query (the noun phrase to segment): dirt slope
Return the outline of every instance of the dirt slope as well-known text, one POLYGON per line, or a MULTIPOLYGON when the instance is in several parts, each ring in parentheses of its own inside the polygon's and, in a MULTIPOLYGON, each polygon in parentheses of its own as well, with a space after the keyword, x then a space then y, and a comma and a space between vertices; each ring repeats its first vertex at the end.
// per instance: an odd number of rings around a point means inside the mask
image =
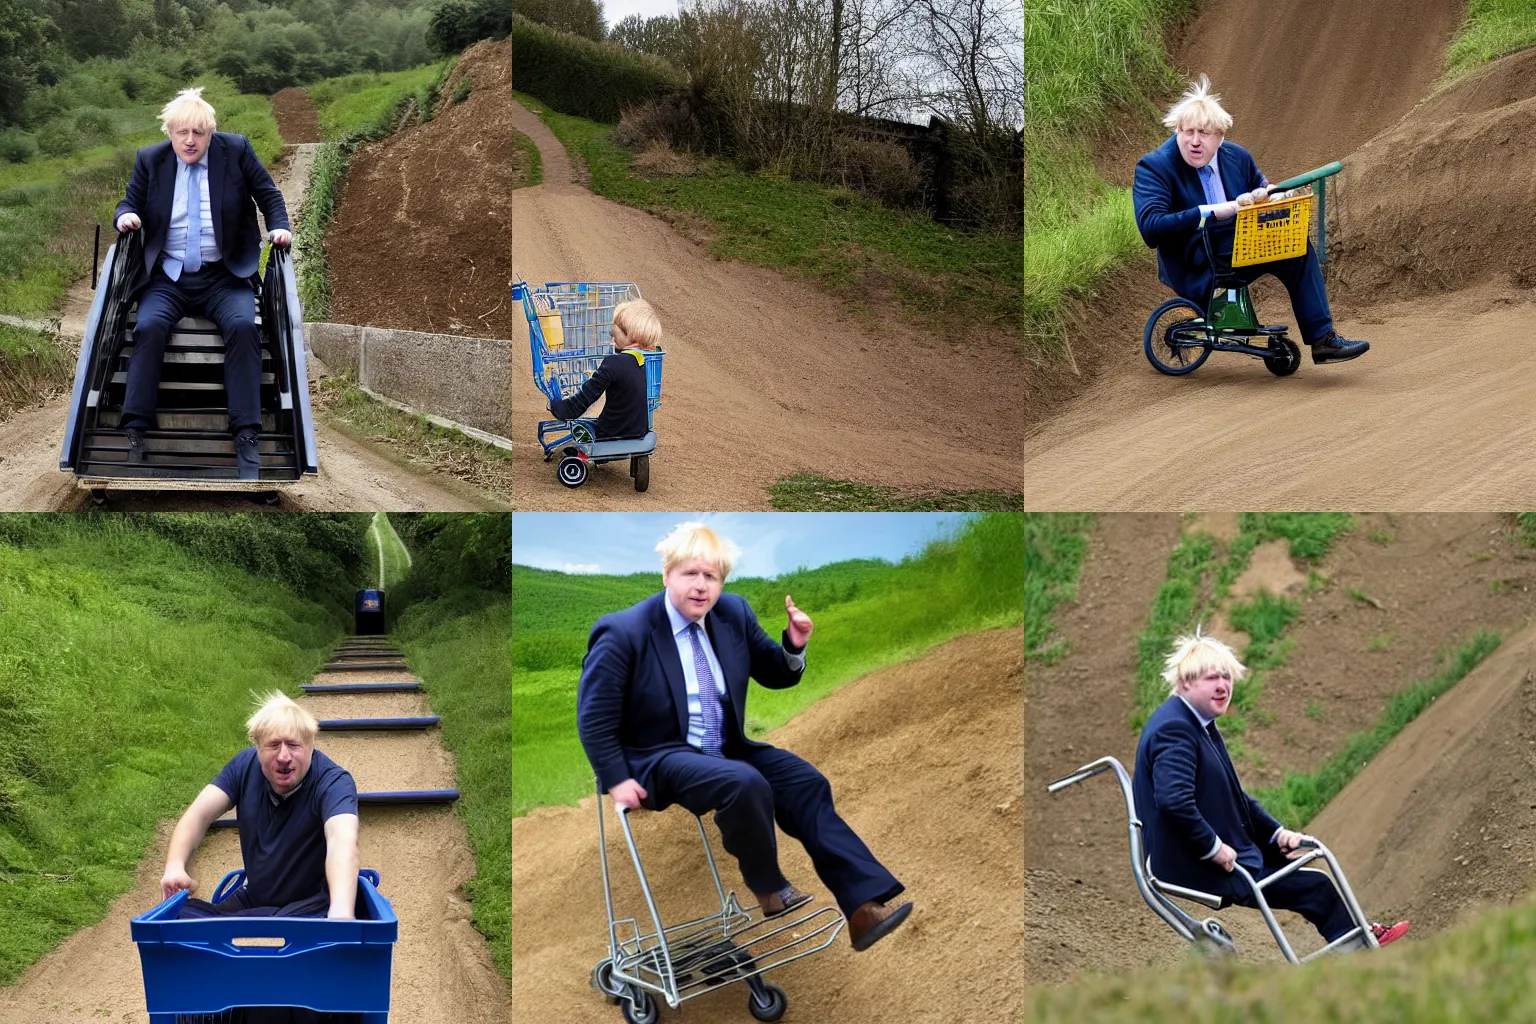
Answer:
MULTIPOLYGON (((1480 628, 1500 630, 1505 646, 1437 702, 1308 827, 1336 850, 1368 914, 1414 920, 1414 939, 1430 936, 1486 902, 1511 902, 1536 883, 1536 864, 1523 837, 1536 825, 1536 787, 1527 780, 1536 725, 1536 686, 1527 675, 1536 643, 1536 558, 1503 535, 1507 522, 1494 514, 1363 515, 1318 567, 1331 581, 1319 592, 1292 589, 1303 610, 1285 636, 1292 643, 1285 666, 1267 674, 1259 709, 1244 735, 1237 768, 1249 789, 1275 784, 1284 771, 1309 771, 1338 750, 1348 735, 1375 726, 1388 699, 1410 682, 1437 672, 1438 650, 1459 645, 1480 628), (1372 597, 1380 608, 1348 596, 1351 589, 1372 597)), ((1097 757, 1113 754, 1132 770, 1136 736, 1129 728, 1137 642, 1180 527, 1176 515, 1116 514, 1097 518, 1075 602, 1063 604, 1052 617, 1071 650, 1056 664, 1029 663, 1026 681, 1026 965, 1031 984, 1060 984, 1088 969, 1111 972, 1180 961, 1187 949, 1140 900, 1129 872, 1125 809, 1117 786, 1106 776, 1050 796, 1046 784, 1097 757)), ((1230 909, 1220 915, 1248 961, 1274 961, 1279 955, 1256 913, 1230 909)), ((1292 566, 1260 566, 1253 566, 1275 589, 1305 575, 1292 566)), ((1316 934, 1297 917, 1285 917, 1290 936, 1308 949, 1316 934)), ((1198 527, 1230 540, 1229 517, 1204 516, 1198 527)), ((1248 589, 1248 572, 1235 587, 1248 589)))
MULTIPOLYGON (((506 987, 492 966, 488 948, 470 923, 470 910, 458 891, 475 869, 462 822, 449 807, 364 808, 359 844, 362 865, 380 870, 382 893, 390 899, 400 923, 400 936, 394 948, 390 1019, 415 1024, 498 1024, 505 1019, 506 987)), ((102 1020, 143 1021, 145 1002, 138 954, 129 937, 128 920, 160 902, 159 881, 172 822, 164 822, 153 850, 141 862, 134 888, 115 902, 103 922, 74 934, 10 988, 0 990, 0 1024, 73 1024, 102 1020)), ((454 780, 453 762, 434 731, 407 734, 323 733, 317 746, 352 771, 360 790, 452 787, 454 780)), ((361 695, 311 695, 299 699, 318 717, 430 713, 424 695, 379 695, 379 706, 364 711, 361 695)), ((232 830, 216 830, 203 842, 189 869, 203 892, 210 891, 224 871, 240 865, 238 838, 232 830)))
POLYGON ((319 128, 316 109, 303 88, 291 87, 276 92, 270 100, 273 113, 278 125, 280 136, 287 145, 318 143, 324 141, 319 128))
MULTIPOLYGON (((831 779, 841 813, 906 885, 916 907, 911 921, 892 937, 864 954, 853 954, 844 935, 832 948, 771 974, 790 996, 786 1021, 895 1020, 959 1024, 1015 1020, 1022 1011, 1019 961, 1022 933, 1020 909, 1021 632, 1013 628, 965 637, 845 687, 772 734, 771 740, 810 759, 831 779)), ((619 1012, 588 987, 588 972, 607 950, 592 798, 575 808, 543 808, 513 822, 514 1024, 612 1024, 619 1012)), ((637 821, 637 841, 665 917, 703 908, 710 882, 688 815, 676 810, 637 821)), ((685 1004, 686 1019, 697 1024, 746 1020, 744 986, 734 985, 685 1004)), ((783 838, 785 873, 821 900, 827 897, 798 844, 783 838)), ((620 907, 634 908, 638 899, 633 871, 619 841, 610 854, 620 907)), ((734 864, 724 857, 721 879, 741 891, 734 864)))
MULTIPOLYGON (((720 261, 644 212, 596 197, 573 180, 571 160, 539 118, 514 103, 514 126, 535 141, 542 155, 543 184, 513 192, 514 273, 526 281, 635 280, 661 317, 668 354, 649 493, 635 494, 623 463, 597 468, 580 490, 565 491, 535 443, 537 421, 548 416, 533 380, 527 347, 515 349, 513 408, 517 499, 524 508, 584 510, 667 507, 706 494, 716 509, 767 508, 766 486, 798 470, 913 488, 1019 488, 1019 441, 1022 431, 1015 356, 973 335, 939 339, 900 325, 867 326, 852 320, 836 300, 799 281, 741 263, 720 261)), ((519 314, 517 338, 527 340, 527 329, 519 314)))
POLYGON ((512 143, 510 117, 510 40, 480 42, 463 53, 442 89, 434 118, 362 148, 353 156, 325 242, 333 295, 331 318, 336 321, 426 332, 497 338, 511 337, 509 204, 512 191, 512 143), (465 80, 472 86, 467 99, 455 104, 453 94, 465 80))

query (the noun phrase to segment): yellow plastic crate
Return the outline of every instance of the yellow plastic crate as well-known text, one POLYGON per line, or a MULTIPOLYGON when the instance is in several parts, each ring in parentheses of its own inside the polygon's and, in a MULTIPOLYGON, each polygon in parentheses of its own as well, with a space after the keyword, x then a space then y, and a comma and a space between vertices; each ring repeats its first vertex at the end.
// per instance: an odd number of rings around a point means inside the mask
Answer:
POLYGON ((552 351, 564 349, 564 338, 563 321, 561 313, 548 296, 542 293, 534 293, 533 300, 538 320, 544 335, 546 348, 552 351))
POLYGON ((1242 207, 1236 217, 1235 238, 1232 262, 1233 267, 1263 263, 1304 255, 1307 248, 1309 224, 1314 196, 1306 194, 1287 199, 1242 207))

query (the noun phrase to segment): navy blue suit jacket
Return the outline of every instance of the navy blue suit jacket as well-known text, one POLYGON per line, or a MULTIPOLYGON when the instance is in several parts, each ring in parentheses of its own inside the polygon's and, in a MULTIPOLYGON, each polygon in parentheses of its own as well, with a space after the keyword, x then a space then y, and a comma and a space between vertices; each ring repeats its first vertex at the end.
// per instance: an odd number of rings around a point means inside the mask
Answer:
MULTIPOLYGON (((255 209, 259 204, 269 230, 291 230, 282 194, 244 136, 215 131, 209 141, 207 175, 214 236, 227 269, 237 277, 248 278, 257 274, 262 236, 255 209)), ((166 241, 171 216, 178 159, 169 139, 139 150, 126 194, 114 213, 114 223, 125 213, 136 213, 143 224, 146 272, 151 274, 158 263, 166 241)))
MULTIPOLYGON (((662 591, 625 610, 603 616, 593 627, 578 689, 578 731, 586 753, 604 791, 631 777, 650 790, 650 773, 658 761, 669 752, 696 750, 687 744, 688 712, 684 675, 662 591)), ((802 672, 790 668, 784 648, 765 634, 745 598, 725 592, 704 619, 704 626, 723 674, 739 736, 750 746, 769 746, 746 738, 744 715, 749 676, 768 688, 787 688, 799 682, 802 672)))
POLYGON ((1205 858, 1219 839, 1236 849, 1238 861, 1252 872, 1286 862, 1272 839, 1280 824, 1242 789, 1230 763, 1181 698, 1172 695, 1149 718, 1139 739, 1133 781, 1134 800, 1154 875, 1163 881, 1229 897, 1248 891, 1236 877, 1205 858))
MULTIPOLYGON (((1199 234, 1199 207, 1207 201, 1197 170, 1184 160, 1178 149, 1176 136, 1170 136, 1164 144, 1141 158, 1136 167, 1133 188, 1133 201, 1138 228, 1146 246, 1157 249, 1160 281, 1203 308, 1212 293, 1214 276, 1199 234)), ((1267 183, 1249 152, 1237 144, 1224 140, 1217 153, 1218 170, 1229 201, 1267 183)), ((1226 231, 1231 232, 1231 220, 1223 223, 1226 231)))

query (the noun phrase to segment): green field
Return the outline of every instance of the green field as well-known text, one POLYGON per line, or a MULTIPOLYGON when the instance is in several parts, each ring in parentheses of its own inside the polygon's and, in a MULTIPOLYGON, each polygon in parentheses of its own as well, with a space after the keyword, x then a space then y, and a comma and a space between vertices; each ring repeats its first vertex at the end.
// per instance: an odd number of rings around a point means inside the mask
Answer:
MULTIPOLYGON (((68 934, 103 917, 113 900, 131 887, 137 864, 153 841, 157 822, 177 815, 246 741, 244 724, 253 693, 278 688, 294 693, 318 668, 346 625, 345 606, 299 598, 289 586, 210 559, 131 523, 50 523, 37 517, 6 516, 0 544, 0 779, 0 979, 6 985, 68 934)), ((304 547, 303 536, 286 537, 293 549, 304 547)))
POLYGON ((393 120, 404 101, 414 98, 419 109, 429 110, 434 106, 438 90, 450 71, 456 58, 401 71, 364 73, 323 80, 305 88, 316 108, 322 134, 329 141, 337 141, 357 133, 375 134, 393 120))
MULTIPOLYGON (((951 538, 939 540, 897 564, 876 560, 845 561, 769 579, 747 578, 728 581, 726 590, 748 598, 769 636, 778 637, 785 625, 785 593, 816 622, 804 681, 787 691, 752 687, 746 724, 751 735, 761 736, 839 686, 879 667, 913 658, 935 644, 962 634, 1020 622, 1022 516, 995 512, 969 521, 951 538)), ((576 690, 590 626, 603 614, 623 609, 662 589, 659 573, 627 576, 570 575, 515 566, 512 656, 515 674, 512 812, 517 815, 547 804, 570 804, 591 792, 592 772, 579 743, 575 722, 576 690)))

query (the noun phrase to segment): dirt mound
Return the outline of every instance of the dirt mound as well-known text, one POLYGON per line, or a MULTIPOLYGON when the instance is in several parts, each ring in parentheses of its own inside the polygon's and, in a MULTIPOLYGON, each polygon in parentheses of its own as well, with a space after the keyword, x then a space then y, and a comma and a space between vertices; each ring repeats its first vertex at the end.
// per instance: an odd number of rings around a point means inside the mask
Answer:
POLYGON ((484 41, 464 52, 442 89, 433 119, 360 149, 352 159, 325 242, 333 295, 331 318, 338 322, 480 337, 512 337, 510 199, 513 192, 510 41, 484 41), (471 88, 467 97, 456 103, 454 95, 466 81, 471 88))
POLYGON ((318 143, 324 141, 319 129, 317 112, 306 91, 298 87, 290 87, 279 91, 270 98, 271 107, 282 139, 286 144, 318 143))
POLYGON ((1505 57, 1429 101, 1351 156, 1337 190, 1336 279, 1352 296, 1433 294, 1487 281, 1506 281, 1524 289, 1536 285, 1536 229, 1529 214, 1536 192, 1536 50, 1505 57))
MULTIPOLYGON (((1463 643, 1477 628, 1499 629, 1512 639, 1416 722, 1308 827, 1336 850, 1368 914, 1414 919, 1416 938, 1435 933, 1479 903, 1512 900, 1536 883, 1536 861, 1517 837, 1536 825, 1536 786, 1526 781, 1536 727, 1536 685, 1519 676, 1536 638, 1525 625, 1536 615, 1536 559, 1504 536, 1505 523, 1495 514, 1364 515, 1319 566, 1332 581, 1320 591, 1298 595, 1303 613, 1288 631, 1288 664, 1267 674, 1258 715, 1251 716, 1237 767, 1250 790, 1276 783, 1284 772, 1313 770, 1342 746, 1347 735, 1373 727, 1391 695, 1438 670, 1437 650, 1463 643), (1377 601, 1381 609, 1349 595, 1352 589, 1377 601)), ((1142 903, 1129 872, 1124 801, 1112 780, 1100 777, 1056 795, 1045 794, 1047 783, 1100 756, 1114 755, 1132 770, 1136 736, 1129 727, 1137 642, 1181 527, 1174 515, 1100 515, 1091 534, 1076 601, 1062 605, 1052 617, 1071 650, 1060 662, 1028 665, 1025 756, 1026 964, 1031 984, 1064 983, 1085 970, 1118 971, 1182 960, 1187 948, 1142 903)), ((1220 914, 1246 960, 1271 961, 1280 957, 1256 913, 1238 909, 1220 914)), ((1292 940, 1309 949, 1316 933, 1297 917, 1284 917, 1292 940)), ((1220 524, 1202 521, 1201 528, 1220 535, 1220 524)))
MULTIPOLYGON (((954 1023, 1017 1020, 1023 1009, 1018 954, 1021 945, 1020 892, 1021 633, 1010 628, 966 637, 843 688, 774 733, 772 740, 816 763, 832 782, 841 813, 906 885, 917 907, 908 925, 863 955, 852 952, 843 936, 828 950, 772 973, 790 997, 789 1021, 899 1020, 954 1023)), ((578 807, 538 810, 513 822, 514 1024, 558 1020, 565 1024, 612 1024, 619 1012, 588 987, 588 972, 606 953, 603 897, 598 864, 593 799, 578 807)), ((710 887, 699 844, 685 813, 676 810, 636 821, 637 840, 665 919, 703 910, 710 887)), ((687 1019, 699 1024, 745 1020, 743 985, 686 1004, 687 1019)), ((639 907, 633 871, 619 841, 610 851, 618 905, 628 913, 639 907)), ((786 874, 824 901, 827 897, 797 842, 781 838, 786 874)), ((722 857, 722 881, 742 891, 733 863, 722 857)))
POLYGON ((1248 148, 1273 181, 1344 157, 1409 111, 1430 89, 1439 74, 1445 52, 1465 13, 1466 0, 1218 0, 1207 5, 1183 34, 1174 62, 1192 76, 1207 73, 1235 123, 1230 138, 1248 148))

